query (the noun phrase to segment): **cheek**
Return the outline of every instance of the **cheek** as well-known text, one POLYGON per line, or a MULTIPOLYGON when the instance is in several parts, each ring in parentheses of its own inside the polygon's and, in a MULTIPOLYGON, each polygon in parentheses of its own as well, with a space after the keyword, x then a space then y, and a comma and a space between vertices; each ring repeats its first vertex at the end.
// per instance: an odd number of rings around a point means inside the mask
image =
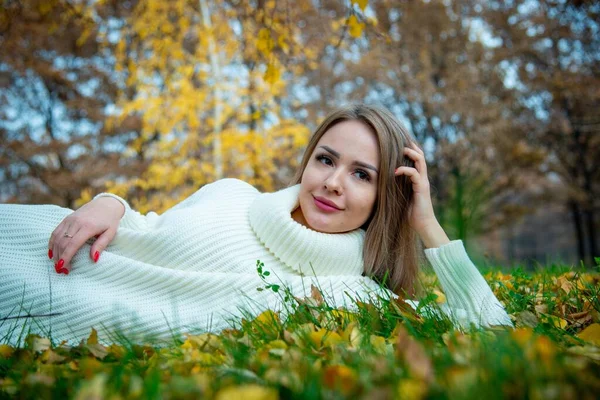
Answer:
POLYGON ((367 190, 360 194, 362 195, 356 200, 358 200, 355 205, 356 209, 359 210, 361 215, 365 215, 368 217, 372 211, 375 205, 376 197, 376 193, 372 190, 367 190))

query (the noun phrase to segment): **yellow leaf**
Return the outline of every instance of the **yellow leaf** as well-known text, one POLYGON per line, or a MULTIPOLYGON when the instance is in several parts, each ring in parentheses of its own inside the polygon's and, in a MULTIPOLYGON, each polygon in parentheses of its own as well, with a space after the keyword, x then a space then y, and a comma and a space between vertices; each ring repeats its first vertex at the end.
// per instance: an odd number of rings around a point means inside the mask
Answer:
POLYGON ((50 349, 46 349, 40 358, 41 361, 46 364, 50 364, 59 363, 65 360, 65 357, 62 356, 54 352, 50 349))
POLYGON ((415 400, 423 399, 427 393, 427 386, 422 381, 410 379, 403 379, 399 381, 397 388, 397 397, 402 399, 415 400))
POLYGON ((281 72, 279 68, 273 63, 269 63, 263 79, 268 83, 272 85, 276 83, 280 80, 281 72))
POLYGON ((259 51, 265 55, 268 55, 271 51, 273 47, 273 41, 271 35, 270 30, 266 28, 261 28, 258 35, 256 46, 259 51))
POLYGON ((368 0, 353 0, 353 3, 358 5, 361 10, 362 11, 364 12, 366 7, 368 4, 368 0))
POLYGON ((270 325, 274 323, 279 323, 279 315, 270 310, 266 310, 257 316, 254 321, 259 323, 262 324, 266 324, 270 325))
POLYGON ((89 345, 93 345, 98 344, 97 331, 93 328, 92 327, 91 333, 88 339, 87 340, 87 344, 89 345))
POLYGON ((362 35, 363 30, 365 26, 364 23, 358 21, 358 20, 355 15, 351 15, 348 21, 349 32, 352 37, 357 38, 361 37, 362 35))
POLYGON ((248 400, 274 400, 279 398, 278 393, 275 389, 261 386, 254 384, 247 384, 245 385, 225 388, 220 390, 215 396, 215 400, 243 399, 248 400))
POLYGON ((310 333, 310 338, 312 342, 316 347, 327 346, 331 346, 340 343, 344 341, 340 335, 335 332, 330 331, 322 328, 310 333))
POLYGON ((527 327, 522 327, 524 328, 518 328, 512 331, 511 334, 512 337, 516 342, 522 346, 529 342, 533 336, 533 331, 531 328, 527 327))
POLYGON ((370 343, 374 350, 379 353, 385 353, 386 347, 386 341, 383 337, 375 335, 370 335, 370 343))
POLYGON ((563 329, 567 327, 568 323, 565 319, 553 315, 547 314, 541 314, 544 321, 548 321, 552 323, 553 325, 554 326, 558 328, 563 329))
POLYGON ((440 291, 434 288, 433 293, 437 295, 436 302, 436 303, 441 304, 445 303, 446 302, 446 298, 445 294, 440 291))
POLYGON ((14 350, 12 347, 5 344, 0 344, 0 358, 10 358, 12 355, 14 351, 14 350))
POLYGON ((357 383, 358 377, 357 373, 352 369, 344 365, 331 365, 326 368, 323 373, 323 381, 324 385, 331 389, 337 389, 347 396, 351 393, 357 383))
POLYGON ((288 54, 289 52, 289 45, 287 44, 286 37, 285 35, 280 35, 278 38, 278 44, 285 54, 288 54))
POLYGON ((187 335, 187 339, 181 347, 185 349, 186 348, 191 348, 200 350, 206 352, 213 352, 222 348, 221 343, 219 340, 218 336, 210 333, 205 333, 200 335, 187 335))
POLYGON ((594 344, 600 346, 600 323, 594 323, 590 325, 576 336, 586 341, 594 344))

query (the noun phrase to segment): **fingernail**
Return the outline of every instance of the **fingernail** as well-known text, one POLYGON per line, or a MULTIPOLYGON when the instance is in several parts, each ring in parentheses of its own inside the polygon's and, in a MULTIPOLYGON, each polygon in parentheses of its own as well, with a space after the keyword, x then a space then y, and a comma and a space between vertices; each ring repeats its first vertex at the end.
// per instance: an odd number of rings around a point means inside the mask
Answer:
POLYGON ((60 273, 59 270, 57 262, 56 264, 55 262, 54 266, 56 273, 60 273))
POLYGON ((59 269, 58 273, 61 273, 67 275, 69 274, 69 270, 65 268, 60 268, 62 269, 59 269))
POLYGON ((53 257, 53 253, 52 249, 49 249, 48 251, 48 255, 49 259, 52 259, 53 257))
POLYGON ((99 258, 99 254, 100 255, 98 251, 97 250, 94 254, 94 262, 97 262, 99 258))
POLYGON ((64 265, 64 260, 62 259, 61 258, 58 262, 57 267, 58 269, 62 269, 64 265))

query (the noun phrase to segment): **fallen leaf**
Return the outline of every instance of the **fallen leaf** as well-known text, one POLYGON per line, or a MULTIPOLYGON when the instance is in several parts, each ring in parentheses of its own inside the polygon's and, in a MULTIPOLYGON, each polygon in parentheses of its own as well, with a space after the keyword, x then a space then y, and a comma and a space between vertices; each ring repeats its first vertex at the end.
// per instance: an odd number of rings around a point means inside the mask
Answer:
POLYGON ((529 327, 533 328, 537 326, 539 322, 537 316, 531 312, 526 310, 521 312, 516 315, 516 319, 515 326, 518 327, 529 327))
POLYGON ((108 350, 104 346, 100 344, 96 344, 90 345, 85 345, 92 355, 100 360, 102 360, 107 356, 108 352, 108 350))
POLYGON ((398 324, 395 330, 397 334, 396 351, 397 356, 401 357, 408 366, 413 376, 422 380, 428 383, 432 382, 434 377, 432 364, 429 357, 421 344, 409 335, 406 329, 400 324, 398 324))
POLYGON ((93 345, 98 344, 98 341, 97 332, 93 327, 90 334, 90 335, 87 340, 87 344, 89 345, 93 345))
POLYGON ((14 352, 14 350, 12 347, 5 344, 0 344, 0 356, 1 358, 5 358, 7 359, 11 357, 14 352))
POLYGON ((310 338, 313 344, 318 348, 322 346, 332 346, 336 344, 343 343, 344 341, 341 336, 337 333, 323 328, 321 328, 316 331, 310 333, 310 338))
POLYGON ((320 291, 317 287, 312 284, 311 285, 311 297, 315 300, 316 300, 317 305, 321 305, 324 301, 323 297, 320 291))
POLYGON ((31 385, 42 384, 40 385, 50 386, 54 384, 55 380, 53 377, 40 373, 38 373, 28 374, 26 380, 27 384, 31 385))
POLYGON ((50 348, 51 344, 50 340, 46 338, 42 338, 37 335, 29 335, 26 339, 25 341, 30 348, 35 352, 42 352, 50 348))
POLYGON ((327 367, 326 367, 323 373, 323 381, 324 385, 331 389, 336 389, 341 391, 344 395, 348 396, 355 388, 358 378, 357 373, 352 369, 344 365, 332 365, 327 367))
POLYGON ((595 344, 596 346, 600 346, 600 324, 594 323, 587 327, 576 336, 588 342, 595 344))
POLYGON ((46 349, 42 354, 40 358, 40 360, 44 363, 48 364, 52 364, 59 363, 65 360, 65 357, 62 356, 58 354, 50 349, 46 349))
POLYGON ((253 384, 244 385, 233 387, 228 387, 220 390, 215 396, 215 400, 229 400, 233 399, 256 400, 275 400, 279 398, 278 393, 275 389, 253 384))
POLYGON ((397 398, 401 399, 414 400, 419 400, 425 398, 428 391, 428 387, 422 382, 417 380, 409 379, 403 379, 399 381, 397 388, 397 398))

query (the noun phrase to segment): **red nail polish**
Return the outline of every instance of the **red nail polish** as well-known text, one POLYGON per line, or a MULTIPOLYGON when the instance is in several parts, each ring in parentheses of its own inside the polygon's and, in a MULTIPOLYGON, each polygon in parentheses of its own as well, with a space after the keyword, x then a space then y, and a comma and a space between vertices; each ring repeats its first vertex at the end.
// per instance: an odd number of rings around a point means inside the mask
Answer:
POLYGON ((49 259, 52 259, 53 257, 53 253, 52 249, 49 249, 48 251, 48 255, 49 259))
POLYGON ((57 262, 56 264, 55 262, 54 266, 56 273, 60 273, 59 270, 57 262))
POLYGON ((97 250, 94 254, 94 262, 97 262, 99 258, 99 253, 97 250))
POLYGON ((65 268, 60 268, 62 269, 59 269, 58 273, 62 273, 66 275, 70 274, 69 273, 69 270, 65 268))
POLYGON ((58 262, 57 267, 58 265, 58 269, 62 269, 64 265, 64 260, 62 259, 61 258, 58 262))

